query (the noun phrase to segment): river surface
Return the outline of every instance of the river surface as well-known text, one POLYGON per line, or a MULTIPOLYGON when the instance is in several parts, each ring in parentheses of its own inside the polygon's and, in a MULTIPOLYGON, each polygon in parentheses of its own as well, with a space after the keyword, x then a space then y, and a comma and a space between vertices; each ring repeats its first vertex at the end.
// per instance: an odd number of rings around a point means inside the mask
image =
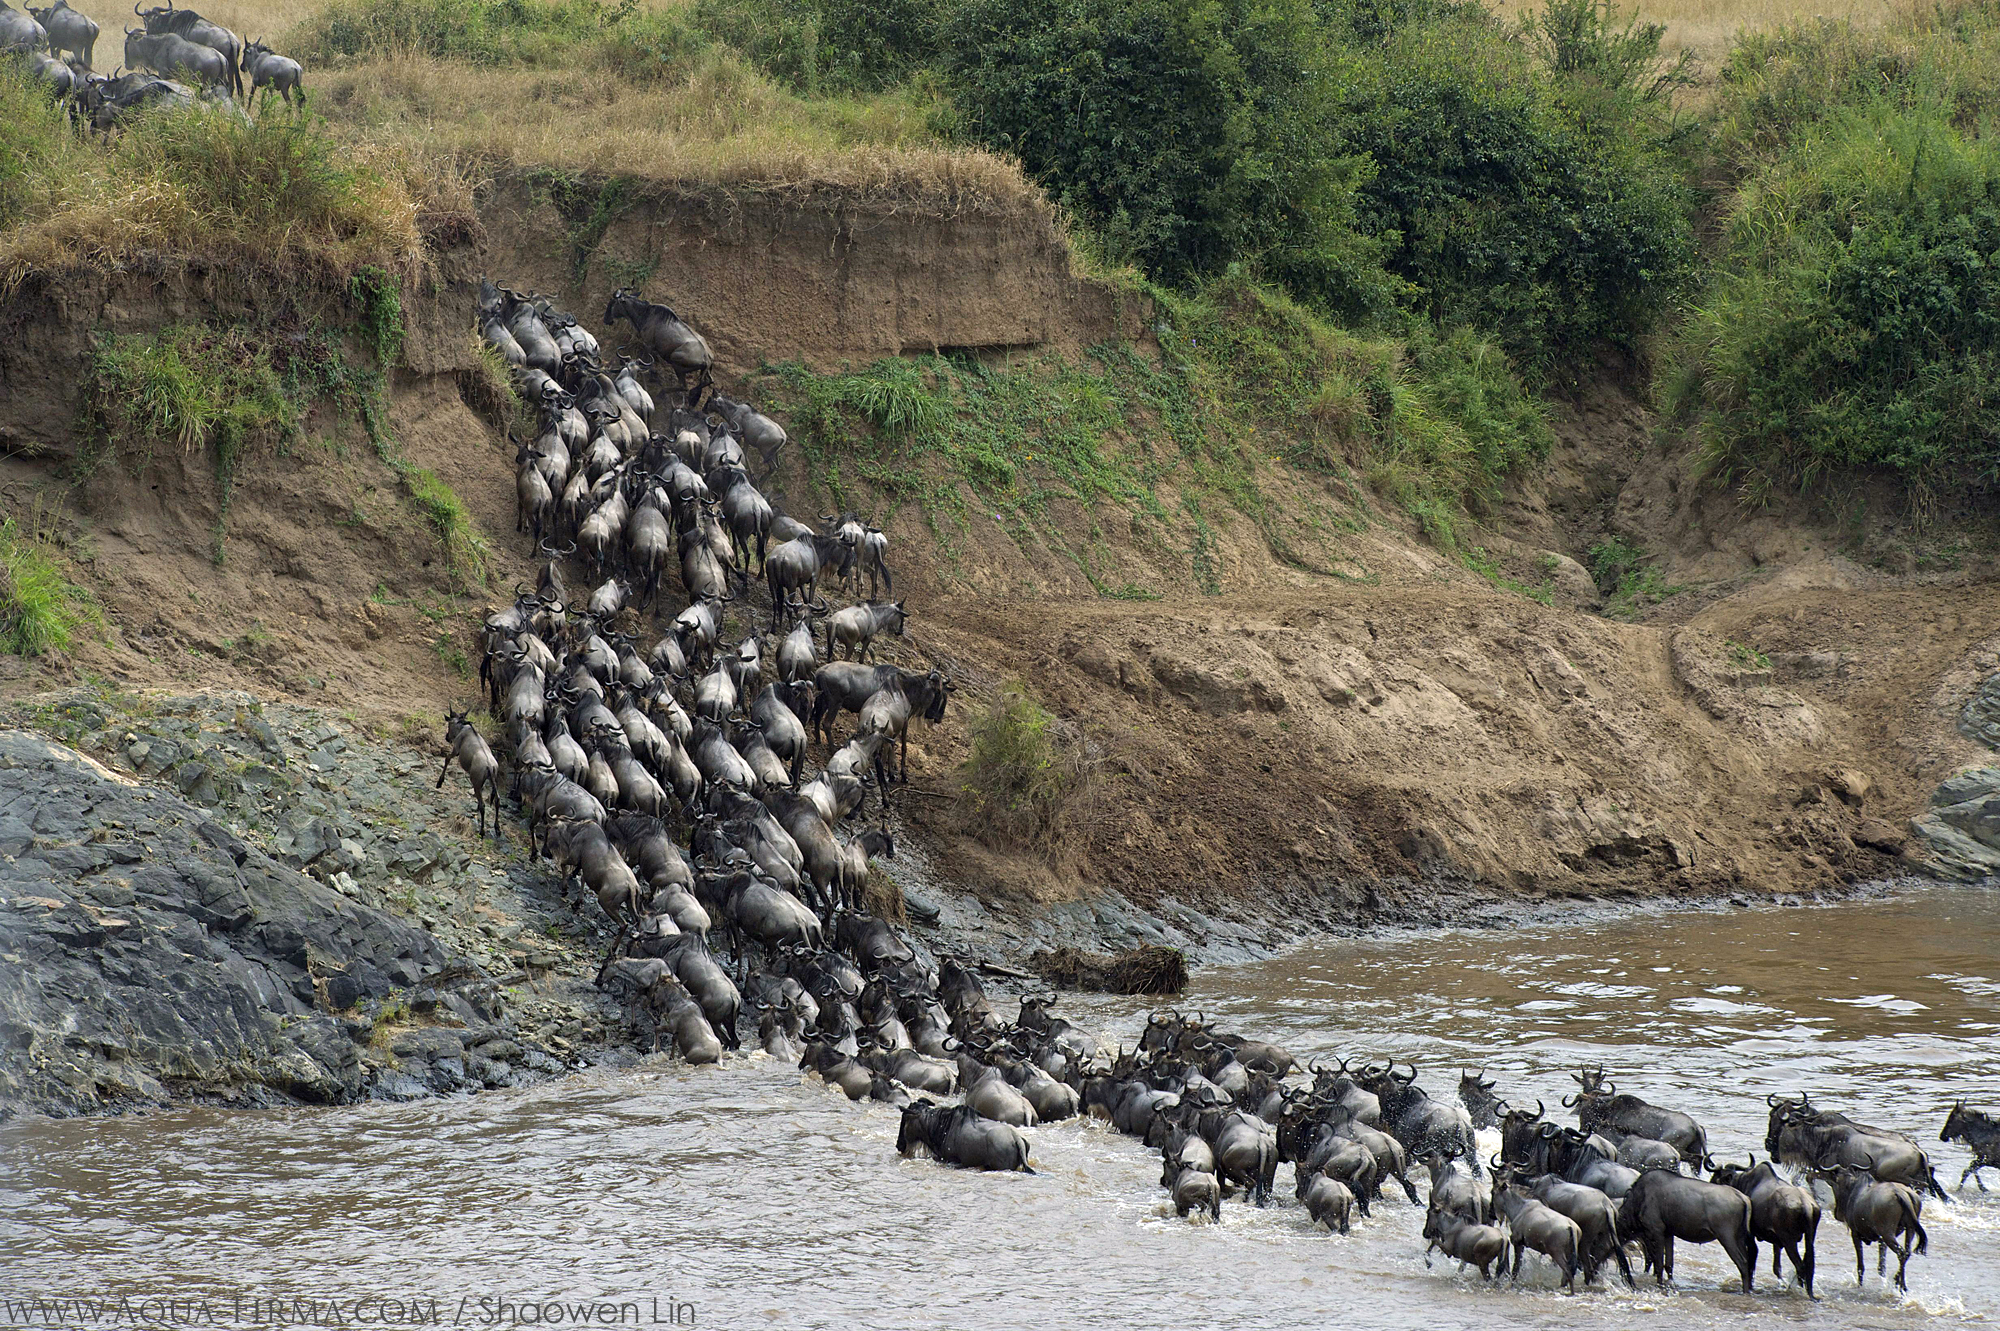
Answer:
MULTIPOLYGON (((1280 1206, 1226 1203, 1221 1226, 1185 1223, 1164 1208, 1156 1156, 1100 1125, 1071 1122, 1033 1131, 1037 1176, 972 1174, 895 1156, 896 1112, 855 1104, 761 1055, 709 1070, 656 1062, 535 1087, 424 1103, 256 1113, 191 1110, 125 1118, 0 1124, 0 1293, 206 1300, 220 1326, 282 1325, 264 1299, 400 1297, 459 1326, 533 1324, 549 1301, 615 1300, 643 1321, 729 1327, 1001 1328, 1040 1327, 1909 1327, 2000 1321, 2000 1193, 1925 1205, 1931 1255, 1913 1260, 1907 1297, 1876 1280, 1856 1292, 1851 1246, 1829 1212, 1820 1232, 1819 1305, 1772 1280, 1767 1252, 1752 1296, 1723 1289, 1734 1276, 1714 1247, 1679 1247, 1677 1290, 1595 1288, 1567 1298, 1535 1258, 1519 1289, 1423 1267, 1417 1210, 1389 1198, 1346 1239, 1309 1227, 1280 1167, 1280 1206)), ((1920 1138, 1953 1193, 1967 1154, 1935 1137, 1955 1096, 2000 1109, 2000 891, 1953 887, 1844 904, 1749 911, 1626 914, 1506 931, 1415 931, 1311 945, 1261 963, 1204 969, 1181 1005, 1307 1054, 1382 1053, 1416 1061, 1434 1094, 1455 1086, 1458 1066, 1484 1065, 1506 1094, 1555 1106, 1579 1063, 1605 1063, 1622 1089, 1696 1114, 1717 1157, 1762 1147, 1767 1091, 1799 1091, 1920 1138)), ((1063 1007, 1114 1039, 1135 1037, 1145 1012, 1136 1000, 1069 997, 1063 1007)), ((361 1304, 364 1320, 396 1305, 361 1304)))

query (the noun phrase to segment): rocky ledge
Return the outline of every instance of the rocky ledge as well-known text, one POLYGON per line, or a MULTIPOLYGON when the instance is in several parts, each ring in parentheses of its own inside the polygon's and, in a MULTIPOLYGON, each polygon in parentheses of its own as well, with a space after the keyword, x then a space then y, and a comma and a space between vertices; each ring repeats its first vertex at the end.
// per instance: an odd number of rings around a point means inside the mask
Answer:
POLYGON ((189 1100, 244 1105, 407 1098, 532 1081, 604 1054, 600 1042, 617 1016, 589 985, 595 936, 565 903, 541 909, 554 884, 504 849, 480 858, 408 749, 366 742, 311 712, 267 714, 252 698, 231 695, 149 701, 139 708, 78 694, 33 708, 20 719, 74 741, 76 749, 25 729, 0 730, 0 1112, 80 1113, 189 1100))

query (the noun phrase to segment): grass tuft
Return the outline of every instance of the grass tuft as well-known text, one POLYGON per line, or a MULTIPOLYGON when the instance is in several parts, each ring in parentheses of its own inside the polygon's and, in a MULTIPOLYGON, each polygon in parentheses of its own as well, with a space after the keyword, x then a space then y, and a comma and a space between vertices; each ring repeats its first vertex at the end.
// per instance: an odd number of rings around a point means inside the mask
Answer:
POLYGON ((340 143, 322 122, 268 107, 248 121, 226 110, 202 107, 137 116, 108 145, 73 133, 61 111, 13 65, 0 70, 0 287, 13 288, 31 272, 106 265, 137 254, 248 261, 265 271, 345 276, 368 264, 390 271, 414 272, 424 255, 414 180, 435 173, 407 153, 375 144, 340 143))
POLYGON ((1046 854, 1056 849, 1088 780, 1081 738, 1032 697, 1023 685, 1009 684, 971 726, 971 751, 961 770, 959 811, 964 829, 994 849, 1034 848, 1046 854))
POLYGON ((0 649, 15 655, 41 657, 67 652, 78 630, 101 622, 101 616, 86 591, 69 582, 42 544, 10 517, 0 524, 0 649))
POLYGON ((453 575, 467 586, 486 583, 490 575, 492 558, 490 548, 462 499, 434 473, 423 468, 405 467, 401 473, 413 503, 434 529, 453 575))

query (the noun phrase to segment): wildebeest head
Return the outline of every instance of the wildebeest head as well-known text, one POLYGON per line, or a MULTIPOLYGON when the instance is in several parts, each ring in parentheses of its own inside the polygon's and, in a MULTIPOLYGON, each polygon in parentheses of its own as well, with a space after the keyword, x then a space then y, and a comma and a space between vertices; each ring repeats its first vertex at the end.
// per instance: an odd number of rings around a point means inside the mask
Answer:
POLYGON ((1782 1130, 1790 1120, 1809 1118, 1814 1114, 1807 1094, 1802 1093, 1795 1099, 1784 1098, 1773 1094, 1767 1095, 1767 1104, 1770 1108, 1767 1126, 1766 1149, 1775 1157, 1779 1151, 1782 1130))
POLYGON ((1948 1115, 1940 1135, 1940 1141, 1964 1140, 1976 1144, 1983 1139, 2000 1139, 2000 1120, 1991 1114, 1968 1108, 1962 1100, 1954 1104, 1948 1115))
POLYGON ((1504 1102, 1494 1094, 1495 1082, 1483 1077, 1483 1069, 1470 1073, 1461 1072, 1458 1094, 1466 1108, 1475 1128, 1483 1129, 1495 1126, 1504 1102))
POLYGON ((1534 1111, 1509 1106, 1499 1119, 1502 1143, 1501 1154, 1512 1161, 1525 1159, 1540 1128, 1552 1126, 1544 1121, 1545 1107, 1539 1097, 1534 1111))
POLYGON ((918 1145, 929 1147, 934 1138, 939 1110, 935 1102, 925 1096, 911 1103, 903 1108, 896 1148, 899 1153, 906 1155, 918 1145))

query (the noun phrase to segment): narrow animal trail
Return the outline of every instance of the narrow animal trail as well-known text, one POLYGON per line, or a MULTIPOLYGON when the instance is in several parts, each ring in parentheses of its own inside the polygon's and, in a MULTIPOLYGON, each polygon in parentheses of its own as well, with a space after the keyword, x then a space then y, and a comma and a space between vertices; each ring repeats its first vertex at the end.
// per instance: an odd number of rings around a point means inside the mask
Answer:
POLYGON ((1133 1049, 1117 1049, 1056 1013, 1054 996, 1025 995, 1015 1020, 1003 1019, 969 962, 921 952, 888 921, 869 885, 869 858, 895 853, 887 827, 866 828, 868 805, 885 815, 903 779, 909 725, 943 723, 954 686, 944 672, 869 663, 877 637, 900 634, 922 608, 871 598, 893 585, 883 533, 851 512, 804 523, 759 487, 788 440, 778 422, 713 390, 708 344, 670 308, 620 290, 606 309, 643 353, 608 359, 598 338, 545 299, 482 283, 479 332, 509 363, 538 428, 517 450, 518 533, 546 555, 537 584, 488 621, 481 675, 501 731, 490 745, 461 713, 448 718, 448 741, 484 819, 490 802, 498 834, 503 778, 536 853, 556 859, 573 889, 593 895, 618 932, 598 978, 634 1014, 642 1039, 703 1065, 743 1048, 747 1024, 760 1048, 847 1094, 901 1110, 897 1149, 976 1169, 1034 1173, 1031 1129, 1088 1113, 1161 1153, 1160 1183, 1176 1216, 1222 1221, 1225 1205, 1276 1205, 1279 1164, 1292 1165, 1293 1196, 1315 1225, 1345 1236, 1385 1205, 1422 1206, 1424 1250, 1493 1279, 1546 1260, 1566 1291, 1675 1276, 1675 1244, 1718 1244, 1750 1292, 1761 1241, 1790 1254, 1796 1282, 1810 1293, 1821 1206, 1803 1175, 1831 1188, 1834 1220, 1897 1258, 1897 1287, 1929 1240, 1919 1221, 1924 1196, 1944 1198, 1928 1154, 1907 1134, 1858 1123, 1803 1096, 1769 1096, 1768 1161, 1721 1166, 1695 1118, 1621 1090, 1602 1065, 1574 1072, 1574 1128, 1506 1099, 1493 1078, 1467 1073, 1451 1095, 1429 1095, 1415 1066, 1380 1057, 1304 1065, 1287 1049, 1179 1011, 1154 1012, 1133 1049), (1496 1130, 1498 1149, 1482 1160, 1479 1131, 1496 1130))

